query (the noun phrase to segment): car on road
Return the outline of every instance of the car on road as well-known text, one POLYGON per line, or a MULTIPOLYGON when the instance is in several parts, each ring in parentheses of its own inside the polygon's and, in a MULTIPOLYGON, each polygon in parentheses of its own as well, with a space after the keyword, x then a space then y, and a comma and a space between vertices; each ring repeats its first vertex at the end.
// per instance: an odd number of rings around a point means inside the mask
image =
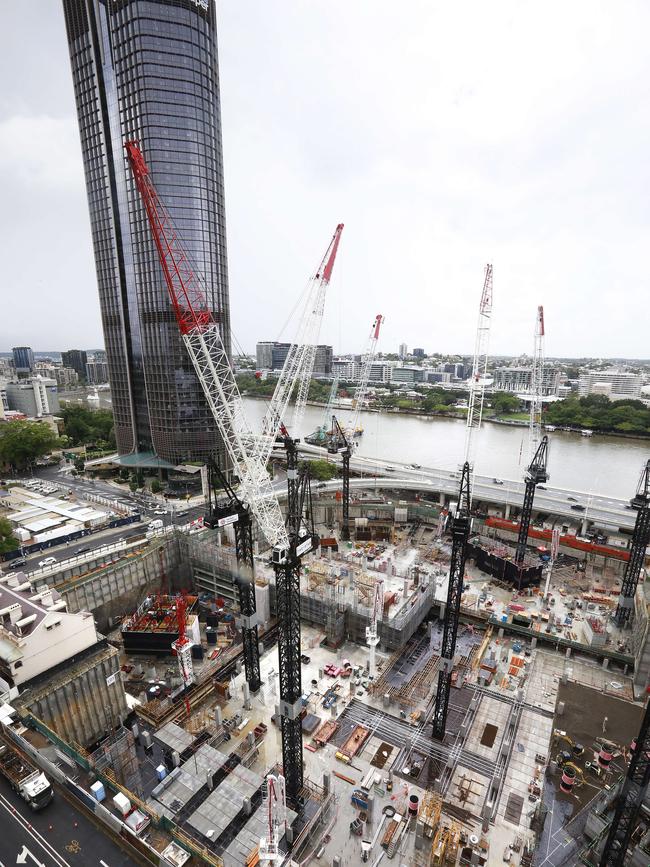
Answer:
POLYGON ((317 490, 318 489, 321 489, 326 487, 327 483, 326 482, 322 482, 316 485, 317 490))
POLYGON ((385 469, 385 471, 390 472, 395 472, 396 470, 397 469, 393 466, 386 466, 385 469))
POLYGON ((505 483, 501 479, 494 477, 493 479, 493 483, 497 485, 502 485, 505 483))
POLYGON ((165 515, 167 514, 167 510, 163 509, 157 509, 153 511, 153 514, 160 515, 165 515))
POLYGON ((80 548, 75 552, 77 555, 89 552, 91 551, 91 547, 90 546, 87 546, 80 548))
POLYGON ((38 562, 39 568, 43 568, 51 565, 57 563, 57 558, 53 556, 48 557, 38 562))
POLYGON ((573 510, 580 511, 585 511, 585 507, 583 505, 579 504, 574 504, 569 507, 573 510))
POLYGON ((16 569, 22 567, 26 562, 25 558, 17 558, 12 561, 9 565, 10 570, 11 569, 16 569))
POLYGON ((421 469, 421 465, 420 465, 416 463, 411 463, 410 466, 411 468, 416 469, 416 470, 421 469))
POLYGON ((572 496, 567 496, 567 500, 573 502, 577 502, 576 498, 572 496))

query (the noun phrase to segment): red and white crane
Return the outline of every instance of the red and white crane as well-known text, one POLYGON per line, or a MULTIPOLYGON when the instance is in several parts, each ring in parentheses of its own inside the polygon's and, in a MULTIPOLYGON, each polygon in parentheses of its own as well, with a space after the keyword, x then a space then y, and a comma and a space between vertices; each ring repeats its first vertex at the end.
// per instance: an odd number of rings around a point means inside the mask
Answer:
MULTIPOLYGON (((189 637, 186 630, 187 620, 187 603, 184 594, 179 594, 176 599, 176 614, 179 637, 172 644, 172 648, 176 653, 180 675, 183 685, 187 689, 194 681, 194 676, 191 649, 192 650, 193 642, 189 637)), ((184 699, 187 716, 189 717, 191 709, 188 697, 186 694, 184 699)))
POLYGON ((479 309, 473 363, 469 386, 468 408, 466 429, 464 462, 469 462, 473 467, 473 448, 475 444, 473 435, 481 426, 485 392, 485 388, 492 383, 492 378, 488 376, 487 370, 489 357, 489 342, 492 310, 493 288, 493 271, 491 263, 485 266, 485 274, 479 309))
POLYGON ((243 403, 223 341, 218 320, 208 306, 205 288, 190 261, 170 217, 153 184, 148 167, 136 141, 126 141, 125 146, 136 184, 149 221, 171 301, 183 340, 231 461, 234 474, 239 477, 242 501, 249 505, 267 542, 272 546, 287 547, 288 539, 284 519, 267 470, 267 458, 263 442, 252 430, 246 419, 243 403))
POLYGON ((543 305, 537 307, 534 336, 534 350, 530 384, 530 410, 528 456, 530 462, 535 454, 541 439, 541 425, 543 401, 544 345, 545 327, 543 305))
POLYGON ((366 630, 366 642, 369 647, 369 676, 374 677, 376 673, 376 648, 379 642, 378 631, 378 622, 381 618, 383 613, 384 589, 384 580, 380 579, 376 581, 373 600, 370 623, 366 630))
POLYGON ((284 776, 280 775, 268 774, 266 780, 266 787, 264 807, 266 814, 267 827, 266 836, 260 839, 258 852, 260 864, 266 867, 272 867, 282 862, 285 856, 280 852, 279 843, 286 830, 287 810, 285 782, 284 776))
POLYGON ((344 224, 339 223, 317 270, 310 281, 306 299, 295 339, 290 348, 262 423, 262 456, 268 459, 275 444, 280 425, 286 417, 289 401, 296 391, 291 429, 297 433, 303 416, 314 366, 316 351, 322 320, 327 290, 330 282, 344 224))
POLYGON ((353 414, 349 425, 346 430, 348 437, 360 436, 363 430, 360 424, 360 413, 367 394, 372 364, 374 363, 380 331, 384 318, 382 314, 377 314, 373 322, 366 351, 362 359, 362 364, 358 383, 353 401, 353 414))

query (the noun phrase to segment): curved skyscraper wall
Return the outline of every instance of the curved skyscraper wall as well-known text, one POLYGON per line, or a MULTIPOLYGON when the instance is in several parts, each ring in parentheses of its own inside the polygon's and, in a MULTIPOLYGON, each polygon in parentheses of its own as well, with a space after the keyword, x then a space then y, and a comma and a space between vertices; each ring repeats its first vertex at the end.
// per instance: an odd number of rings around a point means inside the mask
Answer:
POLYGON ((205 276, 209 304, 222 327, 226 348, 230 346, 230 328, 215 0, 63 0, 84 164, 102 319, 109 369, 118 450, 128 464, 172 466, 187 460, 204 460, 219 447, 216 428, 180 338, 147 222, 125 160, 124 141, 132 137, 140 143, 156 186, 200 274, 205 276))

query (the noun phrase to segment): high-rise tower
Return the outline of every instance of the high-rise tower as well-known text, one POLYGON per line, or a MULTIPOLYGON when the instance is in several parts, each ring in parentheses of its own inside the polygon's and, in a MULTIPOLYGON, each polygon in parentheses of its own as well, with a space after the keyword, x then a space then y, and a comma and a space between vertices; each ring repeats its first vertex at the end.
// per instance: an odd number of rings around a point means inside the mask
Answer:
POLYGON ((205 277, 208 297, 228 350, 230 334, 215 0, 63 0, 79 123, 118 448, 126 463, 172 466, 186 460, 204 460, 218 448, 218 435, 199 383, 181 341, 143 209, 139 206, 132 176, 127 170, 124 141, 136 138, 144 152, 155 183, 198 270, 205 277))

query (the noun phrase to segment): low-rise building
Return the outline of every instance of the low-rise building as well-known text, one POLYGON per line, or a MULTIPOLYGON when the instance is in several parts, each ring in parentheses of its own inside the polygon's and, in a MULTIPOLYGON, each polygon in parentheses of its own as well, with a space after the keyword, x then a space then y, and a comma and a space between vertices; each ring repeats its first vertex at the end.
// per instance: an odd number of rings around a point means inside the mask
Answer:
POLYGON ((643 384, 643 378, 641 374, 632 373, 615 370, 607 371, 594 371, 586 373, 580 375, 578 391, 580 396, 586 396, 592 394, 599 394, 607 396, 611 400, 636 399, 640 397, 643 384))
POLYGON ((6 383, 6 389, 8 408, 23 413, 28 419, 56 413, 60 411, 57 382, 53 379, 37 376, 30 379, 6 383))
MULTIPOLYGON (((525 394, 531 390, 532 367, 518 367, 501 366, 495 368, 493 390, 507 392, 525 394)), ((542 375, 542 394, 549 396, 558 394, 560 383, 560 369, 545 364, 542 375)))

